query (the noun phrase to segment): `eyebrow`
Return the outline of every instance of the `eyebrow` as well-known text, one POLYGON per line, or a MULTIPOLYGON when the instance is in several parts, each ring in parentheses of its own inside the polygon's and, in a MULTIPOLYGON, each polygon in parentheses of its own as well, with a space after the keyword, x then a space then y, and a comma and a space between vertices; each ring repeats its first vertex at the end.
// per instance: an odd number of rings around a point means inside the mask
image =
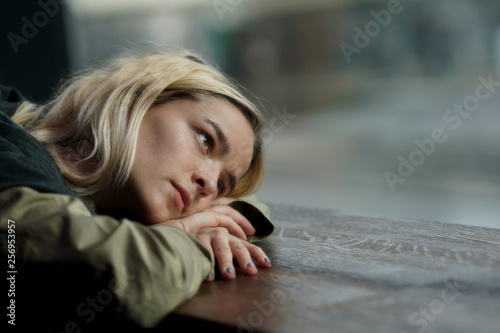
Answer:
POLYGON ((218 124, 211 120, 205 117, 205 121, 210 124, 213 128, 219 141, 223 146, 223 153, 224 155, 229 153, 231 149, 228 138, 227 137, 222 130, 218 124))
MULTIPOLYGON (((208 118, 204 118, 204 119, 207 123, 211 125, 215 132, 218 140, 222 145, 223 147, 223 155, 225 155, 229 153, 231 149, 228 138, 227 137, 224 133, 219 125, 215 122, 208 118)), ((234 189, 236 185, 237 179, 236 175, 234 173, 230 172, 229 173, 229 192, 227 193, 231 193, 234 189)))

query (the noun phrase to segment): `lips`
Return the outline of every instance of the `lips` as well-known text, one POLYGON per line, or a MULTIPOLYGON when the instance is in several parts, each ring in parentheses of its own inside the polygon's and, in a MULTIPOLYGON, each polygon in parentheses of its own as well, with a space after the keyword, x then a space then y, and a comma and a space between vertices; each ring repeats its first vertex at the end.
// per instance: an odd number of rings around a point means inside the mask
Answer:
POLYGON ((174 201, 178 209, 182 212, 186 211, 189 207, 191 203, 191 197, 189 193, 186 189, 179 185, 174 182, 172 182, 172 183, 174 190, 174 201))

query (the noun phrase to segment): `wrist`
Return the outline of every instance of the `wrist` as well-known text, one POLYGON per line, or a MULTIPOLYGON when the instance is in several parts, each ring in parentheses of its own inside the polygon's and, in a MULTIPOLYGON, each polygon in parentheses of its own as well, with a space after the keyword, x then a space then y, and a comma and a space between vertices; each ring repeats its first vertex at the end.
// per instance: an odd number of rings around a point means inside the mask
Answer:
POLYGON ((174 227, 182 230, 188 232, 185 227, 184 223, 181 221, 177 219, 170 219, 172 220, 167 220, 163 222, 153 225, 153 227, 162 225, 174 227))
POLYGON ((187 231, 184 225, 180 220, 176 219, 171 219, 173 220, 169 220, 171 221, 177 224, 176 225, 176 226, 183 230, 187 232, 187 231))

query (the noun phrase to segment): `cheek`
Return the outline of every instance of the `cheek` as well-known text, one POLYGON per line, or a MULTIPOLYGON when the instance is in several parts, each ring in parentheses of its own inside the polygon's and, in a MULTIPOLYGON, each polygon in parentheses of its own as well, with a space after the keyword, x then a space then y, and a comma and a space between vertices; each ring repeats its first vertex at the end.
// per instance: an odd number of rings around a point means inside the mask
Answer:
POLYGON ((177 138, 171 141, 169 144, 159 151, 160 156, 162 156, 157 158, 163 162, 159 163, 169 169, 163 172, 173 172, 171 173, 183 172, 191 170, 195 167, 196 161, 196 156, 194 153, 192 144, 184 135, 184 139, 177 138))
POLYGON ((160 191, 166 182, 173 181, 185 185, 190 181, 190 174, 198 167, 199 161, 194 150, 194 141, 187 131, 174 131, 171 136, 160 133, 150 142, 148 146, 138 147, 136 159, 131 177, 135 175, 135 183, 143 194, 148 194, 150 198, 146 198, 150 203, 165 200, 162 197, 163 193, 160 191))
POLYGON ((165 167, 170 164, 169 169, 174 166, 178 165, 179 161, 184 160, 188 150, 188 140, 187 136, 179 131, 162 131, 161 128, 153 127, 150 132, 146 134, 142 140, 138 143, 136 155, 137 162, 142 161, 146 164, 148 168, 153 169, 159 168, 166 172, 165 167))

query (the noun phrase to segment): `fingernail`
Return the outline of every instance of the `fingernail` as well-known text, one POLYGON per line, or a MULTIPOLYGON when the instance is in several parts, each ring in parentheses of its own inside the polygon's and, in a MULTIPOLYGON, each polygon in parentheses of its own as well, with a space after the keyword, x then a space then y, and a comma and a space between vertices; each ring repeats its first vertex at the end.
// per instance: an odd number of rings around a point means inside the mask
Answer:
POLYGON ((246 264, 246 267, 251 268, 255 268, 256 267, 252 262, 251 264, 250 262, 246 264))
POLYGON ((214 276, 212 272, 211 272, 209 276, 209 279, 213 279, 214 276))
POLYGON ((230 267, 227 267, 225 270, 226 272, 233 275, 235 274, 234 270, 230 267))
POLYGON ((270 263, 272 262, 268 259, 270 258, 265 257, 267 258, 264 258, 264 261, 268 263, 270 263))

